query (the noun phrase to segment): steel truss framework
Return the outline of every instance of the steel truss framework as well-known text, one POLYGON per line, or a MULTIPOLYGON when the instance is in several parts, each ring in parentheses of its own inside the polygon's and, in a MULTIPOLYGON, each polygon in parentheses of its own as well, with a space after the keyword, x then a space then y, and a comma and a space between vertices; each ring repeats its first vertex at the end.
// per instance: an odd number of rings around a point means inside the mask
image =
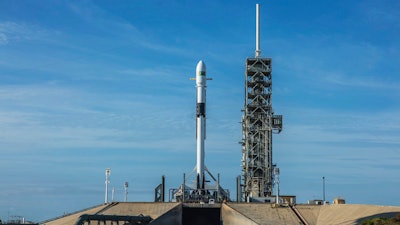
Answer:
POLYGON ((272 132, 279 133, 282 129, 282 115, 274 115, 272 108, 271 96, 272 96, 271 58, 248 58, 246 61, 245 86, 245 99, 244 114, 242 120, 242 131, 243 139, 241 143, 243 156, 242 161, 243 172, 242 177, 243 181, 242 188, 242 200, 249 201, 253 199, 271 196, 273 185, 273 176, 272 149, 272 132))

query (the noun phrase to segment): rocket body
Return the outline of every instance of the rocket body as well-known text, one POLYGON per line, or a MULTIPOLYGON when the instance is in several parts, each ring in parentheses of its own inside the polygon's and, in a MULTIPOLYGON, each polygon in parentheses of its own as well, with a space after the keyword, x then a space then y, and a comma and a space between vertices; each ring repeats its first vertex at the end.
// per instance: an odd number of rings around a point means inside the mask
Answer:
POLYGON ((205 169, 204 160, 205 157, 204 146, 206 135, 206 79, 207 81, 206 72, 206 66, 202 60, 198 62, 196 69, 196 91, 197 95, 196 100, 196 129, 197 151, 197 162, 196 166, 197 180, 197 189, 205 189, 205 178, 204 173, 205 169))

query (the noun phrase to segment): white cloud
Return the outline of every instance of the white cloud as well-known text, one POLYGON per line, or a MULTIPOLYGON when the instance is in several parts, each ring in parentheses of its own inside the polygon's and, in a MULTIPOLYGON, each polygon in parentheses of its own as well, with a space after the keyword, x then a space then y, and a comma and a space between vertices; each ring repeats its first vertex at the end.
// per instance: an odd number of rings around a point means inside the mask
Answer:
POLYGON ((74 13, 81 19, 83 23, 87 23, 93 30, 98 30, 103 34, 112 35, 116 45, 122 44, 125 48, 134 46, 138 46, 158 53, 165 53, 183 56, 191 56, 187 49, 164 43, 162 40, 166 38, 157 36, 152 37, 144 31, 137 28, 133 22, 125 20, 122 16, 115 15, 108 11, 91 2, 77 2, 75 3, 70 3, 69 6, 73 13, 74 13))
POLYGON ((0 44, 4 45, 16 42, 27 41, 33 41, 31 40, 40 41, 46 40, 50 41, 52 36, 57 32, 52 31, 39 26, 25 23, 20 23, 9 21, 4 22, 0 22, 0 44))
POLYGON ((1 33, 0 33, 0 45, 4 45, 8 44, 8 39, 6 35, 7 34, 1 33))
MULTIPOLYGON (((386 111, 375 113, 356 113, 337 110, 329 111, 318 109, 296 109, 297 118, 286 124, 282 133, 274 136, 274 162, 280 164, 290 173, 299 173, 305 174, 309 177, 327 176, 339 182, 349 185, 355 183, 370 182, 374 180, 387 180, 399 173, 400 169, 400 159, 399 155, 400 143, 399 137, 400 133, 400 121, 397 115, 400 111, 386 111)), ((292 174, 286 176, 294 176, 292 174)))
POLYGON ((355 39, 344 34, 325 36, 326 35, 317 36, 307 36, 296 39, 286 40, 273 40, 272 48, 280 48, 275 50, 276 54, 274 65, 274 76, 280 76, 280 79, 287 79, 285 85, 293 83, 297 85, 301 84, 311 88, 322 90, 339 88, 343 87, 350 88, 352 87, 376 90, 391 91, 397 91, 400 87, 400 83, 396 77, 396 72, 399 67, 396 59, 400 57, 397 51, 393 50, 395 47, 391 45, 387 46, 365 39, 355 39), (294 43, 302 43, 302 45, 297 45, 294 43), (299 82, 293 82, 294 79, 299 82))
POLYGON ((31 148, 96 148, 100 147, 107 148, 164 148, 169 145, 168 151, 177 151, 188 143, 180 138, 187 136, 193 136, 187 132, 192 126, 192 118, 188 113, 179 109, 179 102, 171 104, 168 108, 160 106, 159 101, 168 101, 168 98, 150 97, 144 98, 140 95, 130 94, 120 97, 114 94, 109 95, 104 93, 90 93, 79 90, 54 86, 31 86, 13 86, 0 88, 0 102, 4 106, 0 111, 0 123, 3 128, 0 137, 3 141, 1 145, 16 146, 22 149, 31 148), (176 132, 185 132, 178 136, 176 132), (173 145, 177 141, 181 145, 173 145))
MULTIPOLYGON (((400 133, 400 120, 398 116, 399 111, 395 109, 378 112, 358 112, 342 110, 338 109, 334 110, 326 109, 305 109, 299 108, 294 112, 286 111, 288 112, 285 116, 291 118, 285 128, 290 129, 284 132, 292 134, 309 134, 311 139, 328 141, 337 140, 347 140, 353 137, 361 137, 365 140, 381 140, 385 137, 389 140, 397 141, 397 134, 400 133), (325 137, 321 135, 327 135, 325 137)), ((295 138, 299 140, 303 138, 295 138)))
POLYGON ((5 44, 6 44, 10 41, 12 41, 20 39, 29 39, 30 35, 30 32, 28 32, 27 28, 23 25, 12 22, 0 22, 0 35, 2 42, 0 43, 5 44))
POLYGON ((325 80, 330 83, 334 85, 353 87, 370 88, 374 90, 377 89, 381 89, 386 91, 391 90, 396 91, 400 89, 400 83, 396 82, 386 82, 380 79, 375 76, 363 76, 360 74, 358 74, 362 76, 350 76, 346 74, 340 73, 325 73, 326 75, 325 80))
POLYGON ((394 29, 399 29, 400 27, 399 23, 400 17, 398 13, 400 6, 399 2, 395 1, 380 2, 372 1, 367 1, 360 4, 360 8, 364 17, 363 19, 366 20, 376 26, 387 28, 394 29))

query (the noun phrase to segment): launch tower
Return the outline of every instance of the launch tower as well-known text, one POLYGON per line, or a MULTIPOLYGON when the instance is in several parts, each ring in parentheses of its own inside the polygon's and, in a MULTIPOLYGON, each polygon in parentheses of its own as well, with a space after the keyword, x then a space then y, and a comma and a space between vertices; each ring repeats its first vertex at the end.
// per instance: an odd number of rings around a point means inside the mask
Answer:
POLYGON ((242 118, 242 134, 243 138, 242 143, 242 180, 243 182, 239 201, 262 201, 267 197, 272 195, 273 183, 273 175, 274 165, 272 159, 272 133, 279 133, 282 129, 282 115, 274 115, 272 108, 272 77, 271 73, 272 69, 271 58, 265 58, 261 57, 259 23, 259 3, 256 6, 256 45, 255 58, 246 58, 245 73, 245 95, 244 114, 242 118))

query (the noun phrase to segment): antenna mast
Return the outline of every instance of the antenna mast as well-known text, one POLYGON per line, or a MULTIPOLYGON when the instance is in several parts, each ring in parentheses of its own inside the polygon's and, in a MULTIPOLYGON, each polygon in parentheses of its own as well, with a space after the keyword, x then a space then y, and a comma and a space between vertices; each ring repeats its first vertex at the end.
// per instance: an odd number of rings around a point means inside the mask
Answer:
POLYGON ((260 43, 260 15, 259 11, 260 9, 260 5, 258 4, 256 4, 256 44, 255 57, 259 57, 261 56, 260 43))

